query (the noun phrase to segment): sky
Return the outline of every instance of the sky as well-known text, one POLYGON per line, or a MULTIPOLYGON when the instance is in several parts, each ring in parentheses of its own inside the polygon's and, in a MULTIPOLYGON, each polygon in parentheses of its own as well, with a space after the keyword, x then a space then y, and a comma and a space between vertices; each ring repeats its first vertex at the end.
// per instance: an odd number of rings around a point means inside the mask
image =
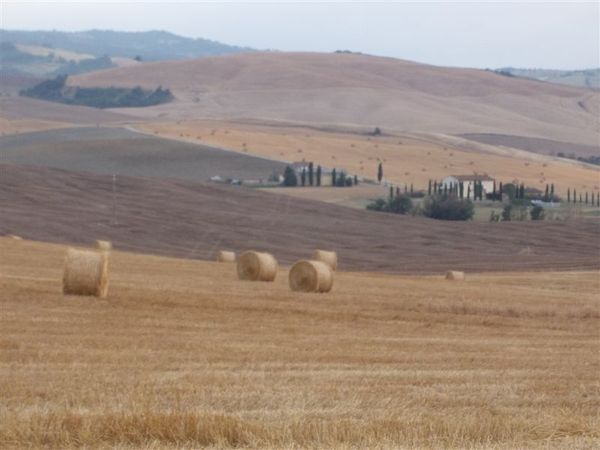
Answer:
POLYGON ((485 68, 514 67, 568 69, 600 67, 600 1, 544 1, 520 2, 499 1, 343 2, 251 2, 79 1, 23 1, 1 0, 1 28, 10 29, 79 31, 90 29, 111 29, 125 31, 165 30, 188 37, 201 37, 226 43, 262 49, 329 52, 342 49, 439 65, 485 68))

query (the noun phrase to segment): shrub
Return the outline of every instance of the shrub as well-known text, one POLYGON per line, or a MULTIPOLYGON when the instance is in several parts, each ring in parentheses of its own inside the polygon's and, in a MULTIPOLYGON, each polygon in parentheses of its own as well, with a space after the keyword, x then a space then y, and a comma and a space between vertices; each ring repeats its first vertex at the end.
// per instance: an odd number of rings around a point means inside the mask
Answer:
POLYGON ((544 220, 545 216, 545 212, 543 207, 536 205, 530 211, 531 220, 544 220))
POLYGON ((292 187, 297 186, 298 182, 296 174, 294 170, 289 166, 287 166, 284 172, 284 176, 283 185, 288 187, 292 187))
POLYGON ((469 200, 461 199, 453 195, 439 195, 429 197, 424 201, 423 208, 423 214, 428 217, 440 220, 471 220, 474 214, 474 204, 469 200))
POLYGON ((388 202, 388 208, 389 212, 392 212, 398 214, 405 214, 411 211, 413 205, 412 201, 410 197, 406 195, 399 195, 401 196, 396 196, 388 202))

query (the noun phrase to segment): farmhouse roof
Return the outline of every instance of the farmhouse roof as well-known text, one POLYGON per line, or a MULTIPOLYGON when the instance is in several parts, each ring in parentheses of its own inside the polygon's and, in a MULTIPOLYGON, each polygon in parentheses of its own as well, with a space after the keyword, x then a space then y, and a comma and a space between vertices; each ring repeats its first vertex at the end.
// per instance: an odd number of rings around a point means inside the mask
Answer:
POLYGON ((474 174, 470 174, 472 175, 450 175, 455 178, 459 181, 494 181, 494 178, 493 178, 486 174, 482 175, 474 174))

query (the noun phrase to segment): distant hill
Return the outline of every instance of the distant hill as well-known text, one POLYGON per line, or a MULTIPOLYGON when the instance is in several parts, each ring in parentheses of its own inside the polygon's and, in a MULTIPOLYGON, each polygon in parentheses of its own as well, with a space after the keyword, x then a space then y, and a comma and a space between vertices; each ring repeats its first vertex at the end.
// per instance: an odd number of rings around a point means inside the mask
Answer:
POLYGON ((507 67, 495 70, 496 73, 534 79, 554 83, 600 90, 600 68, 581 70, 559 70, 537 69, 528 69, 507 67))
POLYGON ((194 39, 180 36, 164 31, 130 32, 95 30, 77 32, 0 30, 0 43, 20 44, 59 49, 100 57, 104 56, 133 58, 137 56, 144 60, 161 60, 194 58, 243 52, 251 49, 222 44, 218 42, 200 38, 194 39))
POLYGON ((175 102, 126 112, 144 117, 248 119, 301 123, 323 126, 334 125, 346 126, 379 127, 385 132, 417 132, 451 134, 488 133, 549 139, 563 142, 597 146, 598 138, 597 122, 600 92, 498 74, 482 70, 439 67, 395 59, 355 54, 256 52, 190 60, 168 61, 142 64, 137 66, 107 70, 69 77, 68 85, 90 87, 110 86, 155 88, 159 86, 168 87, 176 97, 175 102))

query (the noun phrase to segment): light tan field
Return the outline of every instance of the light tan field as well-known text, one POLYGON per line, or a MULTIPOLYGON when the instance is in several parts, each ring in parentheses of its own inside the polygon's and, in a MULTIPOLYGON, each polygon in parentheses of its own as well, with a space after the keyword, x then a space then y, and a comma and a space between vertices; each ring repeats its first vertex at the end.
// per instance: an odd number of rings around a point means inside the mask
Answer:
POLYGON ((229 447, 312 448, 597 448, 600 443, 599 319, 598 272, 495 274, 468 275, 467 282, 448 282, 439 277, 406 277, 337 272, 333 293, 327 295, 290 293, 284 267, 274 283, 238 282, 232 265, 113 253, 110 293, 106 300, 60 295, 60 283, 65 247, 0 238, 0 393, 0 443, 1 447, 172 448, 229 447))
POLYGON ((135 128, 156 135, 222 147, 236 151, 284 161, 312 161, 325 167, 343 169, 350 173, 376 180, 378 162, 383 162, 385 179, 395 184, 414 184, 414 189, 427 189, 428 179, 439 180, 450 174, 486 173, 505 183, 515 181, 544 190, 546 184, 554 183, 557 193, 565 195, 568 187, 583 191, 598 191, 600 187, 600 171, 592 166, 557 158, 520 151, 496 150, 489 146, 471 145, 478 150, 468 150, 432 137, 405 136, 397 137, 373 137, 350 133, 326 132, 309 128, 256 125, 217 121, 178 121, 174 122, 151 122, 139 124, 135 128))
POLYGON ((93 72, 70 77, 68 83, 81 86, 141 86, 155 88, 160 85, 171 89, 176 97, 174 102, 147 108, 129 108, 124 111, 133 116, 172 119, 250 119, 305 124, 367 127, 371 129, 376 126, 395 133, 438 133, 452 135, 464 133, 498 133, 598 146, 599 92, 501 75, 481 70, 439 67, 391 58, 352 54, 257 52, 197 59, 146 63, 141 65, 93 72))

